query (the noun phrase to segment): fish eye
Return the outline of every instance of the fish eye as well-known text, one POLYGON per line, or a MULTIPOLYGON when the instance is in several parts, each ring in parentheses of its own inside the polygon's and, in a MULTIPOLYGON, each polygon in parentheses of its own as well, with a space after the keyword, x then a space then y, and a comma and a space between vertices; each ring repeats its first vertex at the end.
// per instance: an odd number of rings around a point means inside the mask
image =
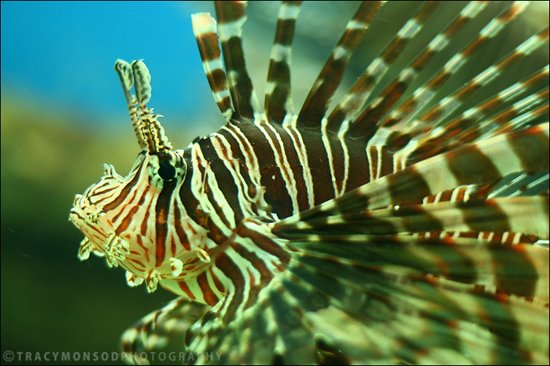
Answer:
POLYGON ((187 165, 181 153, 175 152, 162 152, 155 154, 158 160, 150 166, 153 180, 158 183, 163 182, 170 182, 176 179, 184 179, 186 175, 187 165))
POLYGON ((174 166, 171 163, 169 159, 160 159, 159 162, 158 175, 165 181, 170 181, 174 179, 176 175, 176 170, 174 166))

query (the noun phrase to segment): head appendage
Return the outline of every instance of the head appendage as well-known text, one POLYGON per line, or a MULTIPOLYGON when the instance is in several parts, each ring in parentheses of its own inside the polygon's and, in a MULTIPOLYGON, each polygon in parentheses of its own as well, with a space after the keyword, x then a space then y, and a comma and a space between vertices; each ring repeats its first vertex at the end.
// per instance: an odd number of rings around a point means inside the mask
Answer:
POLYGON ((146 106, 150 100, 152 95, 151 80, 151 76, 143 60, 133 61, 131 65, 122 60, 117 60, 115 64, 115 69, 119 75, 125 96, 127 101, 133 128, 141 148, 152 154, 166 151, 172 149, 172 146, 168 140, 162 126, 158 120, 159 116, 146 106), (133 85, 136 94, 135 96, 130 92, 133 85))
POLYGON ((147 147, 144 136, 143 136, 141 123, 138 110, 136 105, 137 101, 136 97, 132 94, 131 89, 134 84, 134 76, 130 64, 123 60, 119 59, 115 62, 115 70, 119 76, 122 88, 126 99, 129 112, 133 128, 139 144, 142 149, 146 149, 147 147))

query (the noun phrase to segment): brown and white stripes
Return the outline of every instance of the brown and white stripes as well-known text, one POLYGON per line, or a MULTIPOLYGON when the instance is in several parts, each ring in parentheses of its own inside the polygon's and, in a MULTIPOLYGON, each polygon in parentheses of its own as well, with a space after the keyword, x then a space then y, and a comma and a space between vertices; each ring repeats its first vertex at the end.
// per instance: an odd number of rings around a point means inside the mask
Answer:
POLYGON ((291 92, 291 48, 301 1, 282 1, 269 63, 265 101, 262 110, 246 67, 242 41, 246 2, 216 2, 217 22, 207 13, 193 15, 192 24, 206 76, 217 105, 226 121, 223 127, 181 149, 173 149, 157 117, 147 105, 151 97, 151 76, 142 61, 116 61, 117 70, 141 152, 127 178, 119 175, 107 164, 102 179, 76 198, 69 218, 85 235, 78 254, 84 260, 92 253, 106 257, 108 266, 124 268, 129 286, 144 284, 150 293, 160 286, 180 296, 168 306, 149 315, 123 336, 123 350, 132 353, 160 346, 174 333, 185 336, 185 347, 198 354, 219 350, 221 363, 355 363, 367 360, 438 363, 461 361, 481 363, 548 363, 548 250, 532 243, 548 239, 548 121, 548 65, 535 67, 528 77, 516 77, 492 95, 465 105, 466 98, 506 74, 511 64, 523 62, 548 41, 548 28, 538 32, 445 97, 437 95, 446 82, 461 69, 527 7, 516 1, 480 25, 481 30, 458 46, 461 51, 447 56, 442 52, 488 8, 486 1, 468 2, 426 45, 419 46, 418 37, 438 16, 438 2, 425 2, 388 40, 387 45, 372 61, 333 110, 328 110, 353 52, 374 23, 384 2, 361 2, 325 63, 300 111, 294 113, 291 92), (443 66, 414 91, 408 90, 438 56, 443 66), (398 57, 408 47, 417 55, 398 70, 398 57))
POLYGON ((399 125, 405 125, 415 117, 419 109, 429 104, 439 90, 452 75, 457 74, 471 57, 478 51, 483 49, 483 45, 488 41, 495 38, 505 27, 510 22, 521 14, 526 8, 528 4, 526 2, 518 1, 512 4, 499 15, 488 23, 480 32, 478 36, 459 52, 446 62, 442 69, 424 85, 415 90, 413 94, 408 98, 394 111, 384 121, 382 125, 392 125, 399 122, 399 125))

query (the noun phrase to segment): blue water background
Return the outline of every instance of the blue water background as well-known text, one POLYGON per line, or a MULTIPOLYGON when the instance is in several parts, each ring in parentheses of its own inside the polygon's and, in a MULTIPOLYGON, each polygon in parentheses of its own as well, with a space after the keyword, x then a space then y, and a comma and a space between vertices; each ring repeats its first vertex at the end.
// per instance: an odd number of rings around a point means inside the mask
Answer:
POLYGON ((113 65, 117 57, 128 60, 144 59, 153 76, 153 105, 156 111, 166 116, 193 116, 199 113, 202 106, 213 101, 205 98, 209 93, 192 30, 190 14, 197 11, 197 3, 177 2, 10 2, 1 3, 1 78, 2 94, 8 93, 23 99, 31 99, 43 101, 54 108, 86 115, 85 120, 100 124, 108 116, 121 116, 127 114, 124 100, 113 65))

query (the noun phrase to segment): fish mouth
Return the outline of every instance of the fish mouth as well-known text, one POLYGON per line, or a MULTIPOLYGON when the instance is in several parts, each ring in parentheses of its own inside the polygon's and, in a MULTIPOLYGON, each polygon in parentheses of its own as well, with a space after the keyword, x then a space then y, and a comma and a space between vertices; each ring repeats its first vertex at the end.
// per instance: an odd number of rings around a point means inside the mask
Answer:
POLYGON ((80 225, 77 224, 80 222, 84 222, 85 218, 82 214, 81 204, 83 196, 82 194, 77 194, 74 196, 73 203, 73 207, 70 209, 68 221, 72 223, 78 228, 80 229, 80 225))
POLYGON ((73 207, 70 211, 68 221, 72 223, 76 226, 78 227, 77 223, 79 220, 83 220, 83 218, 76 209, 76 208, 73 207))

